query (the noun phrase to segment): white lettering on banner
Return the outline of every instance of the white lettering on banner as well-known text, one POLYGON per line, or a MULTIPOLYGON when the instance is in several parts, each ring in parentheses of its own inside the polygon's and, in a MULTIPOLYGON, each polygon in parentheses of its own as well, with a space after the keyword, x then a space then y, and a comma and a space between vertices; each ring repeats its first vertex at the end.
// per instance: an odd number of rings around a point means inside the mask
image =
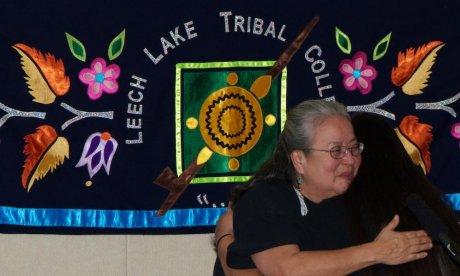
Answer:
POLYGON ((328 89, 332 89, 332 85, 329 84, 325 85, 321 83, 321 80, 329 77, 329 73, 326 73, 319 75, 321 73, 325 70, 326 66, 326 64, 323 60, 319 59, 316 59, 315 56, 319 58, 322 54, 322 52, 321 48, 317 45, 312 45, 305 53, 305 58, 307 62, 311 63, 311 68, 312 72, 316 75, 315 78, 318 91, 320 97, 323 97, 323 91, 328 89))
MULTIPOLYGON (((136 115, 141 116, 143 112, 143 105, 139 103, 141 103, 143 99, 143 92, 139 91, 133 89, 128 92, 128 98, 130 101, 127 107, 127 114, 136 115)), ((142 131, 142 118, 131 117, 127 117, 126 126, 127 130, 134 129, 138 129, 137 133, 137 137, 134 139, 125 140, 126 144, 143 144, 142 131)), ((141 90, 145 90, 145 85, 147 81, 146 79, 139 77, 135 75, 132 75, 132 79, 135 82, 130 82, 130 87, 136 88, 141 90)), ((127 132, 132 133, 132 130, 127 132)))
POLYGON ((283 36, 284 31, 286 26, 283 24, 278 33, 275 23, 271 20, 265 28, 263 19, 255 17, 255 18, 249 17, 251 16, 246 17, 239 15, 235 15, 232 17, 232 11, 226 11, 224 12, 220 12, 219 16, 224 18, 225 33, 227 33, 233 30, 233 32, 243 32, 251 33, 257 35, 271 36, 272 38, 277 39, 283 42, 286 40, 283 36), (232 19, 233 19, 233 28, 230 27, 232 19))
POLYGON ((172 30, 169 31, 169 36, 170 38, 162 36, 160 39, 160 43, 162 47, 162 53, 155 56, 151 53, 149 49, 144 48, 144 52, 147 56, 154 64, 158 64, 163 58, 163 57, 167 55, 174 49, 182 43, 198 36, 195 29, 193 25, 193 21, 189 21, 183 24, 183 29, 177 26, 172 30), (185 31, 185 35, 180 33, 184 31, 185 31))

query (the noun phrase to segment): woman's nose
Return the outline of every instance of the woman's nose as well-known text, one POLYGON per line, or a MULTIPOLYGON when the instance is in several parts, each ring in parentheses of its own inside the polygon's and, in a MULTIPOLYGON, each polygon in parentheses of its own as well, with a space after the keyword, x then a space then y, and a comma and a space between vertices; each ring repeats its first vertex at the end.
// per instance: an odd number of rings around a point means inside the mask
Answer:
POLYGON ((356 161, 356 157, 351 154, 351 150, 347 148, 345 149, 344 150, 344 157, 341 159, 348 164, 352 164, 356 161))

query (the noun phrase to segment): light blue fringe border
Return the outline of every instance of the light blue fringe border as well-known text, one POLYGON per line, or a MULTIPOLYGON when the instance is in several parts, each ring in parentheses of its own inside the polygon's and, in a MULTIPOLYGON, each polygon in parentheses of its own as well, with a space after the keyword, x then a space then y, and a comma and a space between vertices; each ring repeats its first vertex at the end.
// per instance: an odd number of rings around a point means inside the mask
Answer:
POLYGON ((144 228, 170 228, 185 227, 208 226, 214 226, 221 215, 225 212, 226 208, 205 208, 177 209, 169 210, 164 216, 158 217, 155 210, 105 210, 83 209, 57 209, 35 208, 21 208, 0 206, 0 224, 11 225, 41 227, 73 227, 96 228, 116 228, 120 229, 125 228, 129 229, 144 228))
MULTIPOLYGON (((132 229, 147 228, 169 228, 214 226, 221 215, 225 212, 226 208, 201 208, 177 209, 169 210, 163 217, 158 217, 155 210, 106 210, 84 209, 58 209, 36 208, 21 208, 4 206, 0 206, 0 224, 7 225, 29 226, 36 227, 71 227, 94 228, 132 229)), ((446 198, 450 201, 451 205, 455 211, 460 211, 460 193, 446 194, 446 198)))

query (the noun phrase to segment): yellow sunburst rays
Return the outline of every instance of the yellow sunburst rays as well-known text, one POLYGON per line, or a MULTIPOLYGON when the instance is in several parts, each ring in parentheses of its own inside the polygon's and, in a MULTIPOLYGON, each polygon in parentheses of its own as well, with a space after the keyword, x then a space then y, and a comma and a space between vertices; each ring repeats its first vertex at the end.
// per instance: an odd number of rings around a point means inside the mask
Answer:
MULTIPOLYGON (((191 130, 196 129, 200 124, 200 130, 203 138, 207 144, 200 151, 197 157, 197 165, 205 164, 210 158, 214 152, 231 157, 227 163, 227 166, 230 171, 235 171, 239 169, 240 163, 236 157, 243 155, 256 145, 261 135, 263 128, 261 123, 262 119, 262 111, 258 102, 269 93, 271 87, 272 75, 264 75, 256 79, 252 84, 250 90, 251 94, 244 88, 237 86, 238 80, 238 74, 235 72, 230 72, 227 76, 227 83, 229 86, 212 93, 204 102, 201 109, 199 122, 195 117, 189 117, 186 121, 186 127, 191 130), (250 124, 251 114, 250 108, 252 111, 252 129, 245 125, 250 124), (213 105, 218 102, 217 106, 213 105), (238 95, 235 97, 230 95, 238 95)), ((265 123, 269 126, 274 126, 277 120, 273 114, 268 114, 265 118, 265 123)))

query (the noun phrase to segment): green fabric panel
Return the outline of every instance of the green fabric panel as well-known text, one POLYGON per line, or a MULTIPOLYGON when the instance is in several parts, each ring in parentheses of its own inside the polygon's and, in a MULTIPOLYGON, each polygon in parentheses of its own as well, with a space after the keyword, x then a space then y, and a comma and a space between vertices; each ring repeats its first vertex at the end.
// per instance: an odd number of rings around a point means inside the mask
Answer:
MULTIPOLYGON (((226 78, 231 71, 238 74, 238 81, 235 85, 249 90, 254 80, 263 75, 272 65, 274 61, 252 62, 246 62, 238 61, 234 62, 188 63, 181 63, 176 66, 176 139, 177 174, 180 174, 198 155, 200 151, 206 144, 201 135, 199 127, 192 129, 187 128, 186 123, 187 118, 194 118, 199 121, 201 107, 206 98, 214 92, 229 85, 226 78)), ((262 134, 257 144, 248 152, 235 158, 239 161, 240 167, 235 171, 231 171, 228 167, 228 162, 232 157, 225 156, 215 152, 199 172, 192 183, 212 183, 241 182, 246 180, 272 153, 278 139, 282 122, 285 118, 285 109, 286 69, 282 75, 273 81, 269 93, 259 101, 264 118, 269 114, 275 115, 277 121, 275 125, 269 126, 264 122, 262 134)))

